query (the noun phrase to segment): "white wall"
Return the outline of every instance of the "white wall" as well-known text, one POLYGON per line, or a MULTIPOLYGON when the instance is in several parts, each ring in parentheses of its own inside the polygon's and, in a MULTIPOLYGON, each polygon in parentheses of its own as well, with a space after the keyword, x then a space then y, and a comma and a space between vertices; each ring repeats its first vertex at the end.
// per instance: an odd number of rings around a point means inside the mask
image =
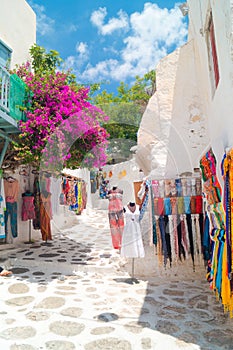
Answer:
POLYGON ((232 121, 233 109, 233 37, 233 0, 221 0, 216 1, 212 0, 206 1, 189 0, 188 2, 190 9, 189 13, 190 17, 190 25, 189 36, 194 39, 196 71, 199 83, 202 89, 202 102, 207 114, 209 131, 210 143, 216 156, 218 164, 217 169, 220 182, 222 178, 220 170, 220 165, 225 149, 233 147, 233 125, 232 121), (212 9, 218 60, 220 79, 218 86, 214 94, 212 94, 211 83, 210 79, 206 40, 206 33, 208 20, 208 16, 210 8, 212 9), (203 35, 199 32, 202 28, 203 35))
POLYGON ((136 161, 146 174, 155 179, 176 177, 185 172, 193 172, 194 168, 198 166, 200 157, 202 153, 209 143, 208 128, 206 110, 206 105, 203 101, 202 94, 202 89, 199 83, 195 65, 195 51, 192 39, 190 42, 175 51, 160 61, 156 68, 157 91, 151 98, 142 119, 138 135, 138 147, 136 155, 136 161))
POLYGON ((221 179, 220 164, 225 149, 233 147, 233 125, 232 121, 233 107, 233 0, 205 0, 189 0, 189 34, 188 43, 160 61, 156 68, 157 90, 150 100, 143 116, 139 131, 138 144, 138 151, 135 159, 146 174, 151 174, 155 178, 177 176, 180 172, 191 171, 199 165, 199 160, 206 149, 212 146, 218 162, 218 174, 221 179), (216 40, 220 79, 217 90, 213 93, 210 75, 206 34, 210 10, 212 9, 216 40))
POLYGON ((29 49, 36 41, 36 16, 32 9, 25 0, 0 0, 0 38, 8 47, 12 49, 11 68, 13 68, 16 64, 20 64, 24 62, 29 59, 29 49))

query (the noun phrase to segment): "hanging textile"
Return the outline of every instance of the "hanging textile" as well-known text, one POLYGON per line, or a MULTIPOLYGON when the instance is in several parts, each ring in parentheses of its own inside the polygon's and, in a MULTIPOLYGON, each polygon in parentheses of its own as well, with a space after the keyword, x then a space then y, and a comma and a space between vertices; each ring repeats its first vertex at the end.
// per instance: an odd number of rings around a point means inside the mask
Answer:
POLYGON ((61 187, 62 188, 62 192, 59 197, 59 203, 63 205, 67 205, 69 206, 69 210, 73 211, 78 215, 80 215, 85 208, 86 210, 87 200, 87 189, 85 181, 79 178, 72 176, 64 174, 63 173, 61 187))
MULTIPOLYGON (((195 269, 195 258, 200 257, 202 258, 202 246, 204 225, 203 222, 203 199, 201 194, 201 179, 196 177, 190 178, 171 179, 159 180, 151 180, 151 186, 152 190, 151 192, 153 197, 152 202, 152 212, 154 212, 155 226, 157 229, 156 234, 160 239, 162 247, 162 253, 164 256, 164 265, 166 265, 168 260, 171 264, 178 261, 182 261, 190 255, 193 263, 193 269, 195 269), (159 224, 155 224, 157 220, 159 224)), ((159 247, 156 252, 161 252, 161 247, 159 247)))
POLYGON ((203 187, 206 197, 208 205, 208 213, 205 214, 203 236, 203 252, 207 265, 207 279, 217 298, 222 302, 225 311, 228 311, 231 317, 233 317, 233 296, 232 273, 233 262, 232 259, 232 237, 233 219, 232 221, 233 208, 231 204, 233 196, 233 152, 232 150, 225 154, 221 164, 221 168, 224 181, 224 196, 222 201, 222 190, 216 174, 216 159, 211 148, 201 159, 200 166, 204 183, 203 187))
POLYGON ((138 193, 138 197, 141 198, 140 211, 140 215, 139 220, 141 221, 144 215, 148 205, 150 192, 150 187, 151 185, 149 180, 146 180, 146 181, 142 183, 140 191, 138 193))
POLYGON ((34 198, 35 197, 30 194, 27 194, 27 192, 25 192, 23 197, 22 198, 23 203, 22 204, 22 211, 21 215, 22 221, 26 221, 28 220, 35 219, 36 217, 35 213, 34 198))
POLYGON ((125 218, 125 224, 122 237, 121 251, 120 252, 121 257, 134 258, 143 258, 145 255, 142 238, 139 219, 140 215, 140 210, 139 205, 130 206, 130 204, 124 207, 125 213, 124 212, 125 218))
POLYGON ((108 193, 108 197, 109 201, 108 210, 109 223, 110 227, 112 242, 114 249, 120 249, 121 247, 122 237, 124 226, 124 217, 122 199, 123 195, 123 191, 117 187, 113 187, 108 193))
POLYGON ((50 221, 52 217, 51 208, 51 193, 46 191, 42 191, 40 195, 40 228, 42 236, 42 240, 47 242, 47 240, 52 240, 52 236, 51 231, 50 221))

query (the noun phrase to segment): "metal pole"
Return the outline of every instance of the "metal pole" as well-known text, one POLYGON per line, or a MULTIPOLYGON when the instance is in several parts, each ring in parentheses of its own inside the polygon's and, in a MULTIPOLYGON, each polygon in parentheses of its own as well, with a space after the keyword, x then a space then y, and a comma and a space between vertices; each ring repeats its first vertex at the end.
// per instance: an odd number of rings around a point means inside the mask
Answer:
POLYGON ((132 278, 134 278, 134 258, 132 258, 132 278))

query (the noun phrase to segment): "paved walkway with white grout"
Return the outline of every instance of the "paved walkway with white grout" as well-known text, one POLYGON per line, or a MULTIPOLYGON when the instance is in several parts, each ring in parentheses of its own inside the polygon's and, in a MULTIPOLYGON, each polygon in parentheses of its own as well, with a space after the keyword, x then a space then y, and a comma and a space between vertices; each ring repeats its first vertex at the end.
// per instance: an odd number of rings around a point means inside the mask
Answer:
POLYGON ((185 264, 182 270, 168 276, 161 274, 148 279, 132 279, 126 270, 118 252, 112 249, 106 210, 89 210, 87 214, 77 216, 77 224, 56 234, 52 242, 45 244, 38 242, 23 245, 8 252, 8 259, 4 262, 13 272, 12 277, 0 277, 0 317, 1 321, 0 340, 1 349, 20 350, 46 349, 67 350, 75 349, 82 350, 139 350, 143 349, 170 350, 180 349, 185 350, 233 349, 233 321, 223 312, 221 304, 216 301, 206 282, 204 269, 192 273, 188 272, 185 264))

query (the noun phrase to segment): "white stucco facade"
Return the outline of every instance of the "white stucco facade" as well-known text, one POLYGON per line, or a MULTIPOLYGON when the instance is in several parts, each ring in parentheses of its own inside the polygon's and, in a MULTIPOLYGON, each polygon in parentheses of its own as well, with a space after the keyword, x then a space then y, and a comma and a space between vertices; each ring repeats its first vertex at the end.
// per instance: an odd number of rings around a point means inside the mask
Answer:
MULTIPOLYGON (((14 68, 16 64, 21 64, 29 59, 29 49, 36 41, 36 16, 33 10, 25 0, 0 0, 0 40, 2 45, 11 51, 11 55, 10 68, 14 68)), ((19 175, 19 168, 14 173, 12 170, 12 174, 19 182, 20 186, 20 190, 17 203, 18 223, 18 237, 14 239, 14 243, 23 242, 29 240, 29 232, 31 229, 31 238, 36 239, 41 236, 38 230, 33 230, 32 224, 28 221, 24 223, 21 219, 22 201, 22 194, 25 189, 25 185, 27 185, 27 190, 32 189, 32 182, 33 175, 23 178, 23 177, 19 175)), ((7 242, 11 243, 13 239, 11 239, 7 242)), ((1 249, 5 249, 3 245, 1 249)), ((10 233, 10 226, 9 231, 10 233)))
POLYGON ((217 168, 219 180, 221 181, 220 164, 225 150, 232 147, 233 143, 233 126, 231 118, 233 110, 233 98, 232 100, 233 88, 232 80, 233 74, 233 43, 232 39, 233 29, 233 0, 213 1, 197 1, 191 0, 188 2, 190 10, 189 13, 190 18, 189 35, 194 39, 194 47, 196 58, 196 69, 199 81, 202 88, 202 99, 203 107, 206 111, 208 122, 208 131, 210 140, 210 144, 216 156, 218 164, 217 168), (206 43, 206 38, 208 31, 208 22, 211 10, 214 24, 216 48, 218 60, 219 74, 220 78, 219 83, 215 91, 213 89, 210 74, 206 43))
POLYGON ((193 172, 194 168, 199 167, 199 161, 203 153, 211 146, 217 158, 218 164, 220 164, 225 149, 233 147, 233 124, 231 120, 233 109, 233 87, 232 83, 233 71, 233 38, 233 0, 220 0, 216 1, 210 0, 203 1, 199 0, 187 0, 189 8, 189 28, 188 43, 160 61, 156 68, 157 86, 157 91, 151 98, 142 119, 138 135, 138 149, 136 157, 139 166, 143 168, 144 172, 155 178, 175 177, 184 172, 193 172), (216 47, 220 79, 217 88, 213 88, 208 53, 208 27, 211 10, 214 26, 216 47))
POLYGON ((36 16, 33 10, 25 0, 1 0, 0 5, 0 39, 8 48, 12 50, 11 61, 11 68, 14 68, 15 64, 20 64, 24 62, 29 59, 29 50, 32 45, 36 43, 36 16))
MULTIPOLYGON (((233 147, 233 125, 232 121, 233 105, 233 0, 188 0, 187 4, 189 8, 189 18, 188 39, 186 44, 161 60, 155 68, 156 72, 157 90, 150 100, 142 119, 138 134, 138 143, 136 155, 137 163, 150 178, 155 179, 175 178, 185 173, 195 173, 194 169, 199 167, 200 159, 211 146, 217 161, 217 172, 220 183, 223 183, 220 166, 225 150, 233 147), (210 42, 210 19, 213 23, 219 79, 218 84, 215 74, 213 52, 210 42)), ((149 252, 146 257, 148 264, 147 274, 153 275, 153 253, 149 252)), ((138 268, 139 273, 145 273, 144 263, 140 262, 138 268)), ((148 223, 142 229, 144 238, 148 228, 148 223)))

